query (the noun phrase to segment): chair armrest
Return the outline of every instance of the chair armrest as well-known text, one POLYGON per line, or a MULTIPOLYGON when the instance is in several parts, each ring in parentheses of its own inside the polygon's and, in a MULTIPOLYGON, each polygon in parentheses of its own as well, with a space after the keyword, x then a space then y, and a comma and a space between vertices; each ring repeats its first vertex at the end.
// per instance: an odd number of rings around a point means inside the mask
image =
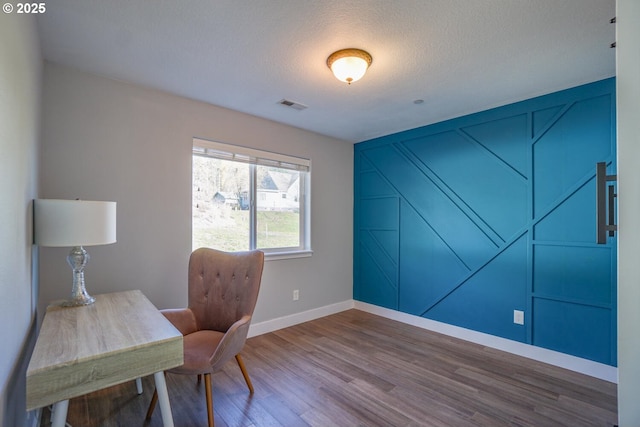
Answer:
POLYGON ((195 332, 197 329, 195 316, 192 310, 188 308, 184 308, 182 309, 169 309, 161 310, 161 313, 184 335, 186 335, 195 332))
POLYGON ((210 362, 214 372, 229 360, 239 354, 244 346, 248 333, 251 320, 251 315, 246 315, 231 325, 218 345, 211 358, 210 362))

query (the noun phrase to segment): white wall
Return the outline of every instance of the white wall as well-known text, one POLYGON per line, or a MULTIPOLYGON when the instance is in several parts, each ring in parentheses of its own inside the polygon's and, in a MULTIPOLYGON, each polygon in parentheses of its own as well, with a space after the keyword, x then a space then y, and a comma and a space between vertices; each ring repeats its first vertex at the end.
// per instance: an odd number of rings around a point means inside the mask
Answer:
POLYGON ((618 248, 618 376, 618 401, 619 423, 621 427, 640 427, 640 406, 638 400, 640 393, 640 336, 638 329, 640 322, 640 148, 640 2, 636 0, 617 0, 616 49, 617 73, 618 200, 618 217, 619 225, 618 248))
MULTIPOLYGON (((46 62, 44 80, 42 174, 42 196, 46 198, 79 198, 89 200, 115 200, 118 204, 117 244, 87 248, 91 259, 85 271, 87 289, 94 294, 129 289, 140 289, 158 308, 179 307, 186 305, 187 263, 191 248, 191 159, 192 136, 308 158, 312 160, 312 189, 311 233, 313 256, 308 258, 266 261, 254 322, 264 321, 352 299, 352 258, 353 148, 352 144, 218 107, 84 73, 46 62), (300 301, 292 302, 292 289, 300 289, 300 301)), ((68 248, 40 248, 41 304, 60 298, 66 298, 71 288, 71 272, 65 261, 68 248)))
POLYGON ((32 199, 37 198, 37 180, 42 62, 34 17, 1 13, 0 18, 0 329, 0 426, 26 426, 32 421, 26 419, 25 404, 25 372, 35 335, 35 311, 37 296, 37 276, 32 269, 33 262, 37 262, 37 253, 32 248, 32 199))

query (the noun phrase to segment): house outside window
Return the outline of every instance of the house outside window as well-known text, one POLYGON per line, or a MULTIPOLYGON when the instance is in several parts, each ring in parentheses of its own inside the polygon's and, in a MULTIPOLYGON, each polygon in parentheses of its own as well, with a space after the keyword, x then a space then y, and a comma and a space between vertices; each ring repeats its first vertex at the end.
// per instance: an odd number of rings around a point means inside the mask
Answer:
POLYGON ((310 254, 309 217, 310 160, 195 138, 193 142, 192 195, 192 248, 210 247, 226 251, 263 250, 267 256, 281 255, 297 256, 310 254))

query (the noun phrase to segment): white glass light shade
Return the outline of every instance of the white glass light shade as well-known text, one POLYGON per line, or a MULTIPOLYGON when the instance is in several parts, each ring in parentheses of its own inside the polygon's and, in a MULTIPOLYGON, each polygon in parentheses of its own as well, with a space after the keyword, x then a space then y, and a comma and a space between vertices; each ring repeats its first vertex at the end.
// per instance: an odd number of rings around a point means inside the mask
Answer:
POLYGON ((327 60, 327 64, 332 71, 335 77, 339 80, 349 84, 362 78, 373 61, 370 54, 360 49, 344 49, 331 54, 327 60))
POLYGON ((116 242, 116 202, 101 201, 68 200, 46 199, 36 199, 34 210, 34 243, 40 246, 62 247, 99 245, 112 243, 116 242))

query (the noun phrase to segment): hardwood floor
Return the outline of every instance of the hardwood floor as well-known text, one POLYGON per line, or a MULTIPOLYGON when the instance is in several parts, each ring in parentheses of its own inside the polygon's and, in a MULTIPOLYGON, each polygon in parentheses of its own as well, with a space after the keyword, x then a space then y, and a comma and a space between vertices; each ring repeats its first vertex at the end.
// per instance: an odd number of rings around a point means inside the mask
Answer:
MULTIPOLYGON (((251 397, 235 360, 228 363, 222 371, 213 375, 213 395, 216 426, 287 426, 558 426, 612 426, 617 423, 616 385, 611 383, 421 329, 356 310, 344 312, 249 339, 242 354, 256 391, 251 397)), ((145 392, 138 396, 134 381, 71 400, 68 421, 73 427, 162 426, 159 407, 150 421, 145 421, 146 408, 153 392, 152 376, 144 379, 145 392)), ((207 426, 207 417, 203 382, 198 385, 196 378, 169 374, 167 382, 176 427, 207 426)), ((41 425, 48 426, 49 413, 45 409, 41 425)))

